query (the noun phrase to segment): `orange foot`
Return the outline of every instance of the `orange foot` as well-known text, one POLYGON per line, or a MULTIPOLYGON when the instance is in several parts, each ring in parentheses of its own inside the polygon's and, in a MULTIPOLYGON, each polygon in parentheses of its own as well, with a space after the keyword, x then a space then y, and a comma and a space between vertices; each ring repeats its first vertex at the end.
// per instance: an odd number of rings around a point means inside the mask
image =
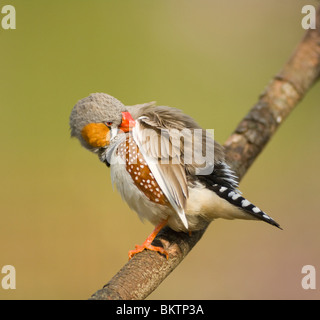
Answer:
POLYGON ((166 256, 166 257, 168 261, 169 256, 168 252, 164 249, 161 247, 154 246, 148 243, 145 242, 141 245, 135 245, 135 249, 134 250, 130 250, 128 254, 130 259, 136 254, 141 252, 145 249, 151 250, 152 251, 156 251, 166 256))
POLYGON ((134 250, 130 250, 128 254, 129 256, 129 260, 136 254, 141 252, 145 249, 151 250, 152 251, 156 251, 166 256, 167 260, 168 260, 169 256, 168 252, 164 249, 161 247, 154 246, 151 244, 156 236, 162 228, 166 225, 167 221, 168 220, 166 220, 157 225, 153 231, 148 237, 142 245, 136 245, 134 250))

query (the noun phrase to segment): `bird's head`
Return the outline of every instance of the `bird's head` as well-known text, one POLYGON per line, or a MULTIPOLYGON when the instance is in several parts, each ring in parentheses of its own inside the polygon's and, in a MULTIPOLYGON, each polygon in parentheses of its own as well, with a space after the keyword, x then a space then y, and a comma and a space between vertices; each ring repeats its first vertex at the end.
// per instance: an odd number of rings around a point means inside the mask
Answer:
POLYGON ((70 117, 70 122, 71 136, 76 137, 85 148, 93 152, 98 152, 99 150, 107 148, 111 141, 120 131, 127 132, 131 130, 135 122, 126 108, 120 101, 113 97, 104 93, 94 93, 89 96, 79 101, 73 108, 70 117))

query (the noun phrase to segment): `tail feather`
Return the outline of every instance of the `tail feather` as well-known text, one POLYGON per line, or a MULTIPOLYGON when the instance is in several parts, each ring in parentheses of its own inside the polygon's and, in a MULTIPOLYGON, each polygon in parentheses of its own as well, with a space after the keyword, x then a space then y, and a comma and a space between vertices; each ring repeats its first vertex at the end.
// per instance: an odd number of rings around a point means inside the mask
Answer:
POLYGON ((226 200, 233 205, 241 209, 247 213, 252 215, 258 219, 266 222, 281 229, 282 229, 279 224, 264 212, 256 206, 243 197, 241 195, 237 190, 229 188, 216 184, 212 185, 211 184, 211 188, 217 195, 226 200))

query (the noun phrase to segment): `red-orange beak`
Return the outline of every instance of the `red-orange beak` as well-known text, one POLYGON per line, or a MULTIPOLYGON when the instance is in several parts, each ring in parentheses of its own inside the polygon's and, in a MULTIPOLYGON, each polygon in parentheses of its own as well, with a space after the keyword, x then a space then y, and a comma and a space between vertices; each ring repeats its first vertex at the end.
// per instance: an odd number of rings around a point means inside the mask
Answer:
POLYGON ((132 130, 132 129, 135 125, 135 120, 134 120, 129 112, 122 112, 122 121, 119 127, 119 129, 126 133, 132 130))

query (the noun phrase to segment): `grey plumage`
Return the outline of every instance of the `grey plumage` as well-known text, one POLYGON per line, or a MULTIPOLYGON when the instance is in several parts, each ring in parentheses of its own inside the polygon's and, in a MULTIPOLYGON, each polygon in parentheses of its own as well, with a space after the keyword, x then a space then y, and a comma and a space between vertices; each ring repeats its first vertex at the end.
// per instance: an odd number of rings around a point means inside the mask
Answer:
POLYGON ((84 147, 93 152, 97 152, 98 150, 89 145, 83 138, 81 134, 82 129, 88 124, 93 123, 105 123, 109 121, 113 121, 115 127, 121 124, 121 112, 126 110, 125 105, 117 99, 109 95, 102 93, 94 93, 89 96, 78 101, 71 111, 69 122, 72 137, 76 137, 84 147))

